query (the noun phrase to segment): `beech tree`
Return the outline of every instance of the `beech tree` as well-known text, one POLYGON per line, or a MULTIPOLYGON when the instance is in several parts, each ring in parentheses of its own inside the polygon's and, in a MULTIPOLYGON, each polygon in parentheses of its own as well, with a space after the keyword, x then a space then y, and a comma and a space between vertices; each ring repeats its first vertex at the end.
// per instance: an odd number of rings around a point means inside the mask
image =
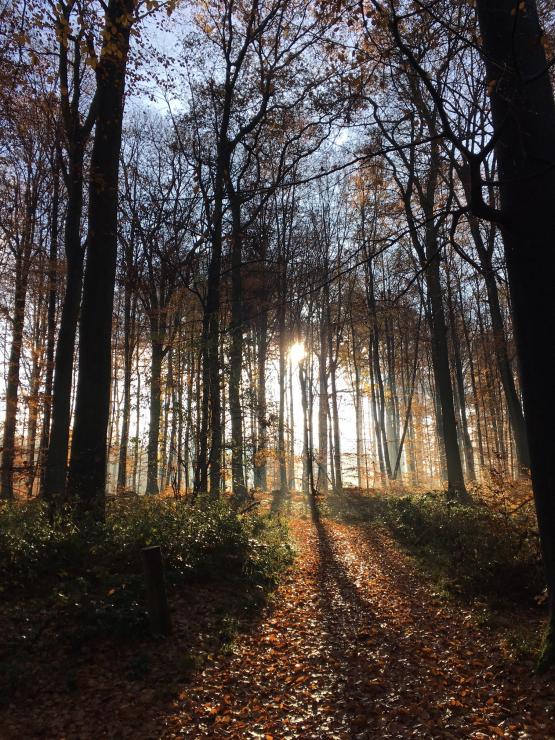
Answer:
POLYGON ((102 45, 98 59, 92 56, 96 79, 96 113, 94 139, 90 162, 87 252, 80 323, 79 363, 74 425, 68 483, 70 494, 76 498, 83 515, 102 519, 104 510, 106 463, 106 448, 111 374, 110 367, 113 297, 115 282, 117 239, 118 176, 123 116, 125 76, 131 29, 137 8, 135 0, 110 0, 106 7, 102 45))

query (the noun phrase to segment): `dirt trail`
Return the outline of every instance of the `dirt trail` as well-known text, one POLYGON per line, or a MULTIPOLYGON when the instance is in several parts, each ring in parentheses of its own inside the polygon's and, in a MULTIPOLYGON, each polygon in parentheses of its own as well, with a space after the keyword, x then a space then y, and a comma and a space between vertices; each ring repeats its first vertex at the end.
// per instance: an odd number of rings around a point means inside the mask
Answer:
POLYGON ((64 666, 53 671, 52 685, 47 685, 43 677, 24 703, 10 707, 0 717, 0 738, 54 740, 156 740, 160 738, 261 738, 265 740, 379 738, 555 738, 555 694, 553 680, 533 676, 531 663, 510 655, 495 633, 478 625, 479 614, 444 601, 418 573, 413 562, 375 528, 341 524, 327 519, 315 525, 307 518, 291 518, 291 530, 297 544, 298 558, 272 599, 246 633, 239 634, 227 655, 210 648, 218 600, 209 585, 194 594, 184 594, 174 604, 175 629, 172 638, 155 645, 151 670, 142 678, 126 677, 126 667, 142 660, 141 646, 120 646, 85 654, 72 691, 60 681, 64 666), (180 663, 197 649, 204 650, 204 668, 191 673, 189 681, 179 676, 180 663))
POLYGON ((473 613, 445 604, 417 574, 412 563, 377 531, 325 521, 316 525, 298 518, 291 523, 298 550, 296 565, 278 591, 267 616, 253 632, 240 638, 232 655, 218 658, 184 690, 175 714, 165 719, 159 733, 164 737, 303 738, 508 737, 555 738, 554 697, 553 683, 530 675, 531 665, 514 661, 493 643, 491 634, 477 626, 473 613))

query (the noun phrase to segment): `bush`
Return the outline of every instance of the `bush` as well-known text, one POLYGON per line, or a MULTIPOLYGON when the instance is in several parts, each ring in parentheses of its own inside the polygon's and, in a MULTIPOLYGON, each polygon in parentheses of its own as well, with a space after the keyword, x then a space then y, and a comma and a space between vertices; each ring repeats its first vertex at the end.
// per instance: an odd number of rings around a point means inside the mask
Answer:
POLYGON ((540 593, 544 586, 541 562, 532 509, 522 508, 512 515, 496 510, 478 499, 467 505, 452 502, 441 492, 419 495, 387 496, 351 496, 340 502, 335 502, 335 510, 349 520, 374 521, 382 525, 449 590, 467 597, 484 597, 491 601, 517 601, 531 598, 540 593))
POLYGON ((280 572, 291 560, 291 550, 284 527, 273 519, 252 513, 238 515, 226 501, 200 498, 194 504, 184 500, 142 497, 131 500, 109 502, 105 524, 85 532, 78 529, 68 516, 51 523, 42 502, 0 505, 0 588, 6 596, 37 595, 49 597, 73 619, 90 631, 127 635, 144 628, 141 549, 152 544, 160 545, 164 554, 166 574, 170 589, 187 580, 224 578, 241 580, 246 588, 265 589, 275 584, 280 572))

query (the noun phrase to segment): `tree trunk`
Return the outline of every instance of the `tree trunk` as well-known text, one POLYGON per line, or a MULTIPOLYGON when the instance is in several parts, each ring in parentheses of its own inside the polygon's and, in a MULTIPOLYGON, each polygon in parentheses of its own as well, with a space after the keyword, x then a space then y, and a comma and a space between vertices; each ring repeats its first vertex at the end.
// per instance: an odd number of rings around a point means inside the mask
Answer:
MULTIPOLYGON (((288 491, 287 468, 287 457, 285 435, 285 415, 286 393, 286 378, 287 366, 286 362, 285 329, 285 313, 286 309, 285 300, 285 289, 286 285, 285 280, 282 274, 281 281, 282 290, 279 299, 280 303, 279 312, 279 398, 278 421, 278 457, 280 489, 280 496, 285 497, 288 491)), ((284 273, 286 268, 282 264, 282 273, 284 273)))
POLYGON ((441 428, 445 453, 445 458, 447 471, 448 493, 450 497, 465 500, 467 496, 458 444, 454 402, 449 363, 447 337, 447 331, 441 291, 439 255, 429 256, 429 263, 425 272, 425 276, 431 311, 432 359, 434 367, 439 401, 441 408, 441 428))
POLYGON ((126 281, 124 303, 124 357, 123 380, 123 401, 122 424, 119 445, 119 456, 117 486, 118 491, 125 490, 127 483, 127 459, 129 440, 129 430, 131 407, 131 385, 134 341, 133 337, 135 329, 134 324, 135 305, 132 300, 130 285, 126 281))
POLYGON ((549 596, 550 628, 543 657, 545 665, 555 660, 555 462, 550 427, 555 414, 555 389, 553 383, 553 369, 555 365, 555 344, 552 333, 555 322, 555 304, 552 287, 555 259, 550 240, 555 232, 555 172, 551 163, 555 162, 555 106, 541 34, 535 2, 526 0, 522 9, 510 0, 478 1, 477 5, 488 79, 496 82, 491 99, 494 128, 498 136, 496 151, 500 180, 501 228, 505 247, 529 447, 532 480, 549 596), (504 70, 500 80, 499 70, 504 70))
POLYGON ((466 396, 464 378, 459 339, 456 329, 457 329, 454 310, 452 292, 449 279, 448 277, 447 290, 448 304, 454 365, 455 375, 459 405, 463 446, 464 451, 467 475, 470 481, 474 482, 476 479, 472 443, 470 437, 468 426, 466 403, 466 396))
POLYGON ((212 253, 208 271, 205 313, 207 323, 206 330, 206 345, 203 356, 203 383, 208 379, 208 399, 210 422, 210 448, 206 472, 202 466, 202 438, 200 442, 201 452, 199 465, 200 469, 199 483, 201 492, 208 490, 208 474, 210 483, 209 488, 212 497, 219 497, 221 481, 222 434, 222 414, 220 370, 220 279, 222 252, 223 184, 223 175, 219 169, 216 173, 215 196, 213 220, 212 253))
POLYGON ((87 261, 84 279, 80 327, 79 366, 75 412, 75 419, 68 484, 70 493, 77 502, 79 515, 101 521, 104 517, 107 449, 106 443, 110 398, 112 318, 116 268, 117 242, 118 179, 124 100, 124 87, 132 15, 136 0, 109 0, 106 11, 106 27, 101 56, 96 68, 97 90, 97 108, 96 126, 90 166, 87 261))
POLYGON ((352 353, 354 374, 355 408, 356 442, 356 459, 357 481, 358 488, 362 491, 363 483, 363 464, 364 450, 362 400, 360 370, 357 352, 355 329, 353 324, 352 329, 352 353))
POLYGON ((59 227, 59 189, 60 183, 59 162, 57 158, 54 175, 50 233, 48 272, 48 299, 46 353, 45 360, 46 370, 44 388, 44 405, 40 446, 41 481, 40 490, 40 496, 45 497, 46 460, 49 444, 51 423, 54 367, 55 340, 56 330, 58 247, 59 227))
POLYGON ((293 491, 295 488, 295 477, 296 473, 295 454, 295 426, 294 409, 293 386, 293 378, 292 363, 290 359, 289 364, 289 414, 290 418, 289 431, 289 467, 288 471, 289 487, 293 491))
MULTIPOLYGON (((208 301, 203 314, 202 337, 202 391, 199 417, 198 452, 195 462, 194 495, 208 491, 208 445, 209 423, 211 378, 209 356, 210 358, 209 337, 210 316, 207 308, 208 301)), ((209 294, 210 292, 210 275, 209 277, 209 294)))
POLYGON ((154 328, 151 334, 151 364, 150 387, 150 413, 147 458, 147 471, 146 494, 155 495, 159 493, 158 468, 161 404, 161 374, 163 354, 163 349, 161 339, 154 328))
POLYGON ((33 235, 33 221, 34 215, 31 200, 31 187, 27 183, 25 210, 25 221, 21 244, 16 255, 15 271, 14 311, 12 325, 12 338, 8 366, 5 402, 5 415, 2 448, 0 482, 0 499, 10 500, 14 498, 15 439, 16 435, 20 367, 27 295, 33 235))
POLYGON ((37 298, 34 321, 34 331, 32 355, 32 366, 30 378, 28 401, 28 427, 26 444, 27 448, 27 481, 26 485, 28 497, 32 497, 37 468, 35 458, 39 410, 39 394, 42 372, 42 360, 44 351, 43 338, 45 332, 46 316, 45 309, 48 305, 44 300, 43 286, 41 284, 37 298))
POLYGON ((243 462, 243 441, 241 393, 243 342, 242 271, 241 263, 242 257, 241 213, 238 195, 231 190, 230 197, 232 216, 231 291, 231 344, 229 356, 230 373, 228 394, 231 423, 232 473, 232 483, 233 495, 237 502, 243 501, 246 497, 247 492, 243 462))
POLYGON ((525 422, 521 404, 518 395, 508 353, 507 343, 495 277, 492 271, 488 271, 484 276, 485 280, 493 332, 494 336, 494 348, 500 377, 505 397, 509 419, 515 443, 518 469, 521 473, 528 470, 530 466, 530 462, 525 422))
POLYGON ((334 476, 336 493, 341 494, 343 489, 341 458, 341 445, 337 391, 336 374, 336 368, 337 364, 336 360, 332 360, 330 364, 331 393, 334 446, 333 454, 334 466, 334 476))
POLYGON ((81 219, 83 204, 83 152, 79 148, 71 153, 69 164, 68 200, 64 233, 64 246, 66 257, 66 281, 54 365, 54 377, 52 411, 52 421, 44 481, 44 495, 54 508, 59 508, 65 498, 65 493, 71 412, 71 401, 75 346, 82 287, 83 265, 83 248, 81 242, 81 219))
POLYGON ((28 274, 28 266, 23 258, 18 256, 16 263, 14 314, 12 325, 12 339, 9 360, 6 389, 5 414, 2 448, 1 469, 0 498, 7 500, 14 499, 14 479, 15 445, 19 385, 19 376, 23 335, 25 308, 27 294, 28 274))
POLYGON ((320 325, 319 383, 318 431, 318 469, 317 488, 322 493, 327 493, 328 489, 328 429, 327 425, 328 415, 328 360, 329 338, 329 323, 328 319, 329 309, 329 289, 326 285, 323 291, 322 299, 320 325))

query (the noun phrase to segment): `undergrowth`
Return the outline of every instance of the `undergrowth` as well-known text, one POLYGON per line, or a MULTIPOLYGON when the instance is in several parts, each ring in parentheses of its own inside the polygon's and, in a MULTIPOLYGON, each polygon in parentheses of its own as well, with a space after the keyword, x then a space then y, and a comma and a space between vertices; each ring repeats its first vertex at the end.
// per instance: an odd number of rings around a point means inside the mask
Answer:
MULTIPOLYGON (((170 610, 179 593, 185 594, 213 582, 216 598, 207 615, 217 610, 217 620, 192 626, 194 632, 213 630, 207 638, 213 650, 230 650, 239 625, 255 616, 267 595, 277 583, 281 572, 293 561, 286 528, 276 517, 253 512, 238 514, 227 501, 201 497, 194 502, 167 498, 140 497, 109 502, 105 524, 82 532, 68 515, 50 523, 46 507, 40 501, 0 505, 0 625, 4 638, 0 653, 0 705, 11 700, 16 693, 32 683, 40 649, 54 652, 59 660, 65 661, 66 689, 71 691, 84 658, 107 641, 115 646, 143 641, 143 650, 121 671, 137 677, 148 671, 158 644, 149 639, 141 550, 148 545, 162 546, 170 610)), ((189 653, 185 650, 170 659, 172 674, 185 680, 205 659, 189 653)))
POLYGON ((196 583, 219 582, 227 594, 229 622, 257 608, 278 580, 280 572, 293 560, 285 526, 275 518, 254 513, 237 514, 226 500, 200 498, 193 502, 165 498, 140 497, 109 503, 105 524, 83 532, 75 525, 70 517, 62 517, 51 523, 45 506, 39 502, 0 505, 0 599, 4 604, 0 617, 9 625, 10 638, 0 652, 0 670, 5 680, 0 680, 0 693, 9 692, 21 671, 19 665, 42 633, 64 634, 65 643, 81 646, 99 638, 121 642, 145 637, 148 632, 141 553, 144 546, 160 545, 163 553, 169 598, 180 589, 194 588, 196 583))
POLYGON ((441 492, 412 495, 397 495, 376 494, 369 496, 358 493, 345 492, 343 496, 332 497, 328 502, 329 514, 350 522, 372 522, 383 527, 412 555, 418 560, 442 589, 468 599, 479 598, 486 599, 492 606, 529 601, 540 594, 544 586, 538 542, 531 507, 522 507, 512 514, 499 510, 475 497, 470 504, 453 503, 441 492))

